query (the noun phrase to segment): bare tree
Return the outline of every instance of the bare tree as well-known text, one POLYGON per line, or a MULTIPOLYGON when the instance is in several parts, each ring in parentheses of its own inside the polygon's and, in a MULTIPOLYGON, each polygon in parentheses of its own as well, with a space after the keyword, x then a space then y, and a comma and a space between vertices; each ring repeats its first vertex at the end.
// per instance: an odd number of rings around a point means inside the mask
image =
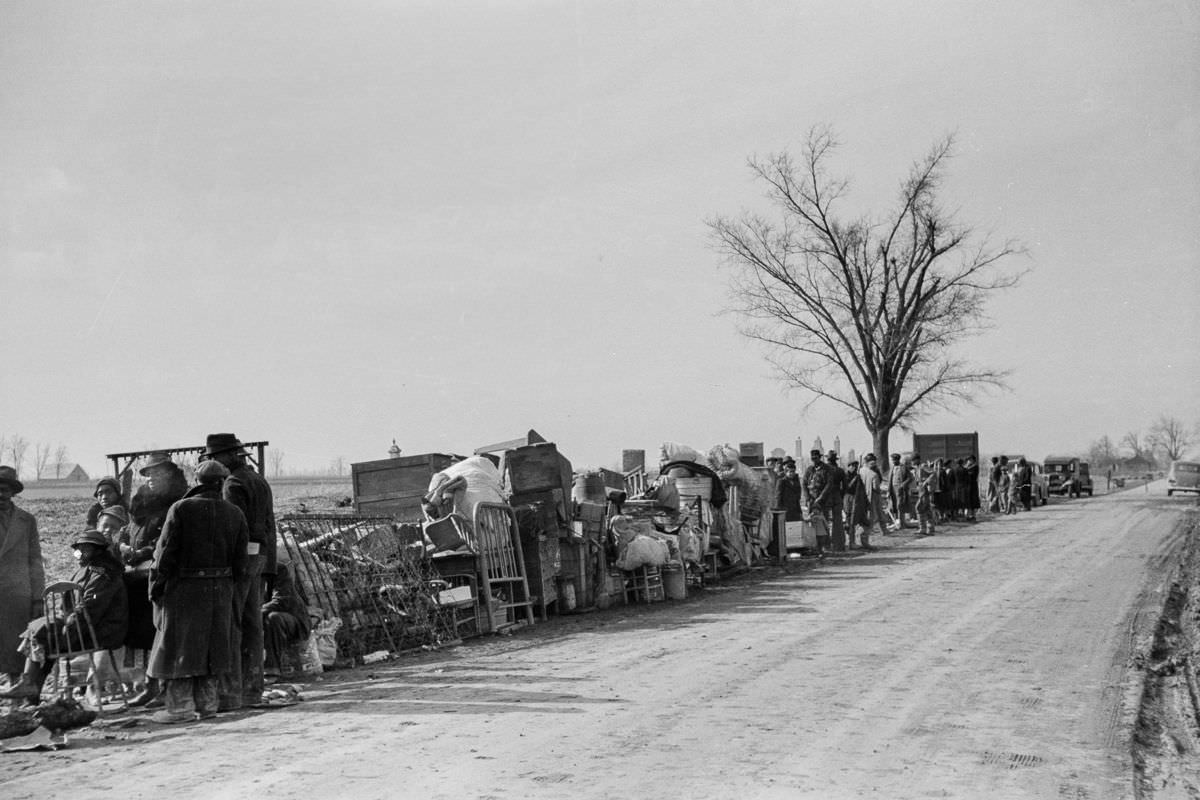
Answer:
POLYGON ((1088 459, 1096 469, 1105 469, 1118 463, 1119 459, 1119 451, 1107 433, 1091 444, 1089 448, 1088 459))
POLYGON ((975 389, 1002 388, 1007 373, 967 362, 951 352, 952 345, 985 329, 984 304, 993 292, 1016 285, 1022 274, 1000 270, 1000 261, 1021 251, 1012 241, 996 246, 955 220, 938 199, 944 167, 953 152, 953 136, 939 141, 902 182, 896 207, 880 220, 848 216, 842 208, 849 183, 830 174, 826 165, 838 145, 828 129, 813 128, 798 162, 786 153, 748 160, 752 173, 766 185, 766 196, 781 217, 777 222, 750 212, 735 218, 718 216, 708 221, 714 248, 724 256, 732 274, 732 310, 743 316, 742 333, 769 346, 769 359, 787 384, 813 394, 810 403, 824 397, 860 416, 871 434, 875 451, 887 464, 889 432, 895 427, 906 428, 928 411, 974 400, 975 389))
POLYGON ((29 444, 28 440, 19 434, 14 434, 8 438, 7 444, 9 459, 13 467, 19 475, 22 467, 29 444))
POLYGON ((56 477, 62 477, 61 472, 69 455, 67 447, 60 443, 55 450, 54 458, 56 467, 56 477))
POLYGON ((1122 437, 1119 445, 1132 453, 1132 457, 1139 457, 1148 458, 1150 454, 1150 449, 1143 439, 1140 431, 1132 430, 1126 432, 1122 437))
POLYGON ((48 464, 50 456, 51 446, 49 443, 44 444, 40 443, 36 443, 34 457, 35 479, 40 479, 48 464))
POLYGON ((338 456, 331 461, 330 468, 332 474, 339 476, 344 475, 346 467, 345 466, 345 460, 343 456, 338 456))
POLYGON ((270 463, 273 477, 279 477, 282 472, 282 465, 285 454, 281 449, 272 449, 269 454, 268 458, 270 463))
POLYGON ((1196 442, 1194 430, 1189 429, 1180 419, 1167 415, 1161 415, 1152 426, 1147 436, 1147 443, 1152 448, 1161 450, 1165 456, 1167 461, 1174 461, 1183 457, 1196 442))

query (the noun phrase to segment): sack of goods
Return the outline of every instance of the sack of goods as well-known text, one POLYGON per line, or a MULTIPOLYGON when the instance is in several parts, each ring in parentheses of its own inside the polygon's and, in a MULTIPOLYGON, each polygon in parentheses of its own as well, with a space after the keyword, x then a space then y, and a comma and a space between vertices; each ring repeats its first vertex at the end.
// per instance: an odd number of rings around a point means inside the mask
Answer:
POLYGON ((617 568, 628 571, 637 569, 644 566, 664 566, 669 559, 669 548, 666 542, 650 536, 638 535, 627 545, 616 563, 617 568))

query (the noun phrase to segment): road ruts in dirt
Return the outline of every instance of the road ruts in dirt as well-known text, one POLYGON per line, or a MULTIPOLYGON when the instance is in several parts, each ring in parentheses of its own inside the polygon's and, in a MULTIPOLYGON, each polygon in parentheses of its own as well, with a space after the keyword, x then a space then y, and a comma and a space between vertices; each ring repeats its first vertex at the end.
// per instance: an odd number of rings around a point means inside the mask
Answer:
POLYGON ((1130 784, 1126 664, 1140 618, 1151 619, 1160 597, 1162 566, 1181 541, 1175 505, 1126 493, 1052 505, 1012 517, 940 528, 935 538, 886 538, 877 553, 830 559, 814 569, 764 572, 765 579, 707 589, 693 601, 587 615, 513 636, 340 674, 307 688, 307 702, 290 709, 226 716, 214 723, 147 733, 141 724, 117 743, 92 736, 79 750, 4 762, 6 798, 57 796, 99 770, 120 797, 317 797, 526 798, 530 797, 845 798, 1103 798, 1128 796, 1130 784), (35 776, 30 763, 52 766, 35 776))

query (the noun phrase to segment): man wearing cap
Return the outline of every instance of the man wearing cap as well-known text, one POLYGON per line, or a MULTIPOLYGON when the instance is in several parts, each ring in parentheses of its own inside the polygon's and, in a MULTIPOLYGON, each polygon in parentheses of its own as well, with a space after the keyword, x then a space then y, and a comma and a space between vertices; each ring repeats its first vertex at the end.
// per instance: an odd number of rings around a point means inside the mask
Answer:
POLYGON ((846 552, 846 537, 843 512, 843 501, 846 484, 846 472, 838 464, 839 454, 834 450, 830 450, 826 456, 827 471, 830 485, 827 502, 826 513, 831 524, 831 548, 833 552, 846 552))
MULTIPOLYGON (((57 638, 74 649, 88 648, 115 649, 122 646, 127 622, 126 591, 122 578, 123 566, 110 550, 108 541, 98 530, 88 530, 72 538, 71 544, 79 566, 70 579, 81 586, 80 603, 64 617, 52 621, 57 630, 57 638), (95 641, 90 641, 86 624, 79 624, 84 610, 95 634, 95 641)), ((15 652, 26 655, 20 680, 14 687, 0 696, 10 698, 22 698, 34 704, 38 702, 42 685, 54 664, 54 659, 45 654, 51 638, 46 619, 40 617, 28 623, 21 637, 21 644, 15 652)))
POLYGON ((23 491, 23 484, 18 480, 16 470, 10 466, 0 466, 0 672, 7 674, 10 684, 17 680, 24 667, 24 661, 11 646, 23 632, 30 621, 42 614, 42 594, 44 587, 44 570, 36 522, 32 515, 14 505, 12 498, 23 491))
POLYGON ((116 478, 109 476, 100 479, 97 483, 93 495, 96 501, 88 510, 86 520, 86 528, 91 529, 98 529, 98 521, 100 512, 106 508, 118 505, 128 510, 124 500, 121 485, 116 478))
POLYGON ((874 550, 869 541, 870 529, 871 525, 877 525, 881 535, 885 535, 887 531, 883 515, 882 500, 882 477, 878 469, 876 456, 872 453, 868 453, 864 458, 859 474, 867 500, 869 515, 868 522, 861 535, 860 544, 861 549, 867 551, 874 550))
POLYGON ((212 717, 219 709, 219 677, 234 668, 238 661, 234 620, 236 583, 246 570, 248 529, 244 515, 235 505, 221 498, 221 487, 229 471, 216 461, 206 461, 196 469, 198 484, 170 509, 157 544, 150 574, 150 597, 154 604, 158 627, 147 670, 149 675, 164 682, 165 709, 152 716, 155 722, 172 723, 212 717))
POLYGON ((831 547, 829 525, 827 518, 829 502, 832 490, 832 482, 828 467, 822 460, 821 451, 813 449, 810 453, 811 462, 805 471, 802 483, 809 517, 816 533, 818 555, 822 554, 831 547))
POLYGON ((221 463, 231 473, 222 486, 222 497, 243 511, 249 528, 248 559, 246 571, 237 589, 236 603, 241 659, 235 670, 221 680, 221 708, 228 710, 262 703, 264 638, 261 607, 269 590, 264 584, 272 580, 276 570, 276 532, 272 491, 264 478, 247 464, 242 444, 233 433, 218 433, 207 436, 205 453, 200 457, 221 463))

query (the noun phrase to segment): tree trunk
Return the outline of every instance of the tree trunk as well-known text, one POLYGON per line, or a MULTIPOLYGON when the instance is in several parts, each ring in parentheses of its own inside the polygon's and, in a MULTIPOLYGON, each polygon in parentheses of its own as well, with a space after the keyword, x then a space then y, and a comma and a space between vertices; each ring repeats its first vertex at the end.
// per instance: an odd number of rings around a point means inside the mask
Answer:
POLYGON ((873 445, 873 450, 878 460, 877 462, 882 472, 886 473, 890 468, 890 459, 889 446, 890 428, 871 430, 873 445))

